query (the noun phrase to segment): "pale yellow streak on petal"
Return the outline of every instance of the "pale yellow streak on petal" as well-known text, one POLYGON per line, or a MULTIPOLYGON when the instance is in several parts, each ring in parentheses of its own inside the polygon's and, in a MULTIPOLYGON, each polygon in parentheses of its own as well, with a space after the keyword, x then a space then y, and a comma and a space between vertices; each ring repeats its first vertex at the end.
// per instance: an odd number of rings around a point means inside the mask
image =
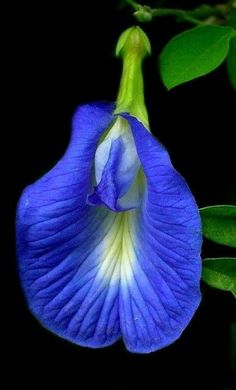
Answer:
POLYGON ((135 228, 134 230, 136 215, 136 210, 114 214, 112 212, 109 218, 114 218, 114 221, 109 232, 105 237, 102 244, 103 250, 100 261, 101 261, 100 270, 98 276, 106 279, 110 281, 110 283, 114 283, 120 280, 121 284, 130 282, 133 276, 133 268, 136 258, 134 246, 135 238, 135 228))

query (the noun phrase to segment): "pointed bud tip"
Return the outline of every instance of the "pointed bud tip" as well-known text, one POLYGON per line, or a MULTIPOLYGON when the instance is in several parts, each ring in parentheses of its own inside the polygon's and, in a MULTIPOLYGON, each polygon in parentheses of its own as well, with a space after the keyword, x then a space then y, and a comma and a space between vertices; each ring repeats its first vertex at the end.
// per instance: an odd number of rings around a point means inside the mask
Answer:
POLYGON ((142 29, 141 28, 137 26, 133 26, 122 33, 118 41, 116 49, 116 56, 119 57, 123 57, 127 54, 133 51, 137 53, 143 58, 146 56, 151 54, 151 47, 149 39, 142 29))

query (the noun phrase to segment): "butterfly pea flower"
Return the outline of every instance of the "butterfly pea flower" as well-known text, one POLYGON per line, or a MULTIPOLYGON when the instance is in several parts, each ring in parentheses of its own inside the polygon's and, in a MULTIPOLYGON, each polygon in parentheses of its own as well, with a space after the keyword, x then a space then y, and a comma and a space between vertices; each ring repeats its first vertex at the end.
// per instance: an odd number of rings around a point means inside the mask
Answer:
POLYGON ((18 205, 17 216, 17 251, 21 283, 29 308, 43 326, 61 337, 79 345, 95 348, 109 346, 121 338, 129 352, 148 353, 169 345, 179 337, 195 313, 201 298, 199 284, 201 269, 200 255, 201 241, 201 226, 197 205, 185 181, 172 165, 168 153, 164 147, 150 132, 143 90, 142 63, 145 56, 150 53, 150 42, 140 27, 132 27, 124 32, 119 39, 116 53, 123 59, 123 71, 116 104, 100 102, 79 106, 73 118, 71 139, 64 155, 50 171, 24 190, 18 205))

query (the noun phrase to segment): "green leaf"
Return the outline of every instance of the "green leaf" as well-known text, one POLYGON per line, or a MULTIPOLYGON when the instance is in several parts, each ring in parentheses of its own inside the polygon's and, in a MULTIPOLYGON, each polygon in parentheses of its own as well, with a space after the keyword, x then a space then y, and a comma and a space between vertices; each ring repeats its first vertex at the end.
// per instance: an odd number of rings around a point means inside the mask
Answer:
POLYGON ((201 219, 202 217, 202 223, 203 235, 207 238, 217 243, 229 246, 236 247, 236 206, 222 205, 217 206, 213 206, 207 207, 200 209, 201 219))
POLYGON ((236 30, 236 9, 232 9, 232 11, 230 13, 229 18, 227 24, 232 27, 236 30))
POLYGON ((229 50, 229 43, 231 38, 234 34, 234 30, 230 27, 226 26, 211 26, 201 26, 188 30, 173 38, 162 51, 160 58, 160 71, 163 82, 168 89, 170 89, 176 86, 204 75, 214 70, 223 62, 227 55, 229 50))
MULTIPOLYGON (((231 39, 229 52, 227 58, 227 69, 229 77, 229 78, 234 89, 236 90, 236 37, 232 39, 231 39)), ((228 21, 228 25, 232 27, 236 30, 236 10, 232 10, 228 21)))
POLYGON ((219 289, 227 291, 231 291, 236 298, 236 258, 210 258, 208 259, 204 259, 203 262, 202 278, 204 282, 205 282, 210 286, 219 289))

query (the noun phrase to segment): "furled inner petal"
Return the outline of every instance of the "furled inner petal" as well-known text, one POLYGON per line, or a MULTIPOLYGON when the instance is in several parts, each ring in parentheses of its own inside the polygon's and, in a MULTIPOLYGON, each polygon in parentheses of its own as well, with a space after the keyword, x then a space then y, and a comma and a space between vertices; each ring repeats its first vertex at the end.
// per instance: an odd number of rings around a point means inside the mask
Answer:
POLYGON ((121 211, 136 207, 140 204, 140 199, 141 195, 139 185, 139 177, 140 163, 133 137, 129 124, 125 119, 119 116, 103 140, 99 145, 95 154, 95 187, 93 192, 88 198, 89 204, 96 205, 103 205, 114 211, 121 211))

